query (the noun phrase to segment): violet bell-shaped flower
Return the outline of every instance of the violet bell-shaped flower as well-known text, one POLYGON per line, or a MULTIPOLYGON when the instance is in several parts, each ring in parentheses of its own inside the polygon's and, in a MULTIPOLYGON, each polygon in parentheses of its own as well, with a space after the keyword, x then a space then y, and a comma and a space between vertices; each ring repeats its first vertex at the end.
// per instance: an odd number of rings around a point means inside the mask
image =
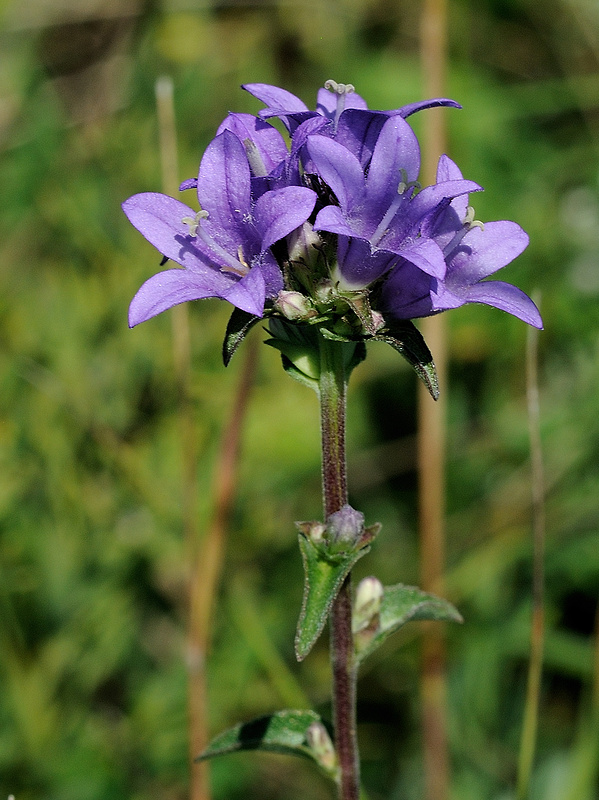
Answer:
POLYGON ((294 94, 278 87, 266 84, 244 84, 243 88, 268 106, 258 113, 262 119, 279 117, 292 137, 297 141, 296 148, 303 143, 307 135, 318 133, 336 139, 355 155, 365 168, 368 164, 375 144, 386 119, 396 116, 405 118, 421 110, 442 106, 461 108, 460 104, 448 98, 435 98, 406 105, 396 109, 386 111, 369 109, 365 100, 356 93, 352 84, 342 84, 329 79, 318 92, 316 109, 312 111, 294 94))
POLYGON ((333 270, 332 279, 343 292, 363 289, 378 279, 395 264, 400 257, 428 276, 444 279, 446 265, 442 249, 433 239, 425 235, 425 223, 438 206, 461 194, 481 189, 477 184, 461 179, 443 181, 414 195, 420 166, 420 153, 417 138, 408 124, 399 115, 387 119, 376 142, 368 170, 364 169, 356 156, 337 141, 321 136, 309 136, 306 147, 318 174, 334 193, 339 205, 327 205, 319 211, 314 226, 316 230, 337 234, 338 240, 337 262, 333 270))
POLYGON ((218 296, 254 316, 263 316, 265 300, 275 298, 284 287, 281 269, 270 249, 274 243, 284 238, 306 221, 314 209, 316 194, 307 187, 291 186, 265 192, 255 200, 251 190, 251 173, 245 148, 239 138, 229 130, 225 130, 210 143, 202 159, 197 180, 197 193, 201 210, 197 212, 178 200, 159 193, 137 194, 123 203, 123 209, 129 220, 161 254, 182 266, 158 273, 144 283, 131 302, 128 321, 132 327, 182 302, 218 296))
MULTIPOLYGON (((399 261, 382 285, 380 301, 383 312, 398 319, 409 319, 431 315, 469 303, 480 303, 498 308, 537 328, 543 328, 541 316, 533 301, 518 288, 505 282, 483 280, 508 264, 524 251, 529 242, 528 235, 515 222, 505 221, 482 223, 474 220, 474 214, 466 196, 459 196, 437 214, 431 235, 443 252, 447 267, 444 279, 427 274, 405 259, 399 261)), ((462 180, 460 169, 447 156, 441 156, 436 179, 440 182, 462 180)))
POLYGON ((338 83, 332 80, 327 80, 322 88, 318 89, 316 109, 312 112, 302 100, 289 91, 272 85, 259 83, 245 84, 241 87, 268 106, 258 113, 262 119, 278 116, 292 135, 298 126, 311 117, 321 116, 325 124, 330 123, 335 129, 339 121, 344 110, 355 110, 368 111, 371 119, 376 115, 381 115, 384 121, 385 117, 398 115, 405 118, 421 110, 442 106, 461 108, 460 104, 450 98, 435 98, 410 104, 389 111, 370 110, 365 100, 356 93, 353 85, 338 83))

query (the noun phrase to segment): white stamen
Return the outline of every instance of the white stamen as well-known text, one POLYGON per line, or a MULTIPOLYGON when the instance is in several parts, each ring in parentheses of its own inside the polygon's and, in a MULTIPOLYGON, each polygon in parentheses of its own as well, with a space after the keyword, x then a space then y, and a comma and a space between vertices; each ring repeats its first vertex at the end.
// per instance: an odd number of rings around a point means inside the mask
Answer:
POLYGON ((464 220, 464 225, 467 226, 468 230, 472 229, 474 227, 478 227, 484 231, 484 223, 478 220, 476 220, 474 216, 475 214, 474 208, 472 206, 468 206, 464 220))
POLYGON ((403 168, 400 168, 401 179, 398 185, 397 193, 400 195, 404 194, 408 189, 415 188, 420 189, 421 185, 419 181, 408 181, 407 171, 403 168))
POLYGON ((237 252, 238 254, 238 258, 240 262, 245 268, 249 270, 250 268, 246 261, 244 256, 243 251, 242 245, 239 245, 238 248, 237 252))
POLYGON ((238 259, 234 258, 205 231, 204 227, 200 225, 201 220, 209 218, 209 214, 206 210, 201 210, 196 213, 194 217, 185 217, 181 221, 189 227, 189 235, 194 238, 200 238, 218 258, 223 260, 226 263, 220 267, 221 271, 233 273, 243 278, 249 272, 250 268, 243 254, 242 246, 238 245, 238 259))
POLYGON ((197 235, 198 228, 201 220, 208 218, 209 215, 207 211, 201 210, 196 213, 194 217, 188 217, 182 218, 181 222, 189 226, 189 235, 195 238, 197 235))
POLYGON ((327 80, 324 85, 325 89, 337 94, 337 104, 334 121, 333 119, 334 130, 336 131, 339 119, 345 108, 346 95, 355 92, 355 87, 351 84, 346 84, 338 83, 333 80, 327 80))
POLYGON ((325 81, 324 88, 337 94, 342 95, 353 93, 355 89, 354 85, 350 84, 337 83, 336 81, 328 79, 330 80, 325 81))
POLYGON ((246 153, 252 174, 256 177, 266 177, 268 174, 262 158, 257 146, 250 138, 246 138, 243 143, 246 153))

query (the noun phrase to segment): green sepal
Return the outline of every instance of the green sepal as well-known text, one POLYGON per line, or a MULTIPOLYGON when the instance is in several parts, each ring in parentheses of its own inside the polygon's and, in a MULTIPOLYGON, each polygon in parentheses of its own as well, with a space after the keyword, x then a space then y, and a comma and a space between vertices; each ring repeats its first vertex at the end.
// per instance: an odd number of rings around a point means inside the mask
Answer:
POLYGON ((444 621, 463 622, 462 617, 454 606, 445 600, 414 587, 399 584, 385 587, 379 612, 369 628, 354 634, 357 664, 381 645, 389 636, 410 621, 444 621))
POLYGON ((225 367, 229 364, 234 354, 250 330, 261 318, 235 307, 228 322, 223 343, 222 354, 225 367))
POLYGON ((376 327, 369 300, 369 296, 367 291, 357 291, 355 292, 342 293, 342 296, 359 320, 365 332, 371 335, 376 335, 376 327))
POLYGON ((436 369, 431 353, 422 335, 411 321, 405 320, 386 319, 384 328, 372 337, 372 340, 386 342, 402 355, 415 371, 418 376, 424 383, 432 397, 437 400, 439 396, 439 387, 436 369))
POLYGON ((322 724, 321 718, 313 710, 285 710, 257 718, 246 723, 241 723, 223 732, 213 739, 208 746, 195 760, 199 761, 236 752, 258 750, 308 758, 316 762, 330 777, 334 777, 334 771, 319 759, 318 754, 310 745, 307 737, 310 727, 316 724, 322 724))
POLYGON ((298 622, 295 640, 295 649, 297 660, 301 661, 306 657, 323 630, 333 603, 345 578, 358 560, 370 550, 370 546, 366 544, 345 553, 337 553, 334 558, 327 558, 305 535, 300 534, 298 538, 303 561, 305 578, 302 606, 298 622))

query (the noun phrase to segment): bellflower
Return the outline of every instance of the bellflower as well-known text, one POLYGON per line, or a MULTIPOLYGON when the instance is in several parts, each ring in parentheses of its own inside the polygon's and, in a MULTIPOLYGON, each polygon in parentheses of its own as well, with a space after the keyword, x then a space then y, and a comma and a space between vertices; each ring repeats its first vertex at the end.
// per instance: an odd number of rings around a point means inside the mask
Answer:
POLYGON ((319 175, 336 195, 339 205, 328 205, 319 211, 314 228, 338 235, 337 263, 332 276, 342 290, 364 289, 388 270, 399 256, 427 275, 440 279, 445 276, 446 265, 442 249, 433 239, 423 235, 423 224, 440 204, 461 194, 481 189, 476 183, 460 179, 443 181, 414 195, 420 164, 420 153, 417 138, 407 123, 399 115, 386 120, 375 145, 368 170, 364 170, 356 156, 336 141, 322 136, 309 136, 307 147, 311 160, 319 175))
POLYGON ((275 86, 257 83, 244 85, 243 88, 255 97, 265 103, 267 107, 258 113, 262 119, 279 117, 293 138, 300 139, 317 132, 337 140, 358 157, 363 166, 367 166, 381 129, 388 117, 398 116, 406 118, 421 110, 437 106, 462 107, 456 102, 447 98, 435 98, 410 104, 393 110, 383 111, 369 109, 365 100, 356 93, 352 84, 343 84, 330 80, 318 91, 316 108, 313 112, 298 98, 288 91, 275 86))
MULTIPOLYGON (((479 303, 493 306, 513 315, 534 327, 542 328, 542 319, 533 301, 517 287, 502 281, 489 281, 483 280, 508 264, 524 251, 528 244, 528 236, 519 225, 510 221, 489 222, 484 224, 474 220, 473 210, 468 204, 468 196, 460 196, 439 211, 433 225, 432 238, 442 250, 447 267, 445 275, 442 279, 424 272, 405 259, 401 259, 390 273, 381 290, 381 309, 395 318, 408 319, 431 315, 452 308, 456 308, 468 303, 479 303)), ((438 185, 463 179, 458 167, 446 155, 440 159, 437 175, 438 185)))
POLYGON ((265 192, 255 199, 251 191, 251 171, 243 144, 231 131, 225 130, 209 144, 202 160, 197 181, 197 193, 201 210, 197 212, 178 200, 159 193, 146 193, 133 196, 123 203, 123 210, 131 222, 159 252, 182 267, 161 272, 146 281, 134 297, 129 310, 129 325, 134 326, 179 303, 210 297, 218 297, 253 315, 262 316, 266 298, 274 298, 284 286, 281 269, 270 247, 303 224, 312 212, 316 199, 315 193, 307 187, 291 186, 265 192))
POLYGON ((484 280, 522 253, 529 240, 515 222, 476 223, 468 203, 468 193, 482 190, 478 184, 464 179, 456 165, 444 155, 440 160, 435 185, 419 188, 420 152, 417 138, 405 118, 420 110, 439 105, 460 107, 444 97, 385 111, 371 110, 351 86, 328 81, 320 92, 314 112, 289 91, 265 84, 248 84, 244 88, 267 105, 258 115, 231 113, 223 121, 201 160, 198 177, 184 182, 180 189, 196 189, 200 211, 158 192, 135 195, 122 205, 130 221, 166 258, 179 266, 153 275, 140 289, 130 305, 129 322, 132 327, 179 303, 209 297, 223 298, 255 319, 276 316, 290 324, 352 339, 388 338, 403 331, 392 320, 410 320, 476 301, 495 306, 539 328, 542 323, 536 307, 522 291, 504 282, 484 280), (277 116, 288 130, 289 142, 267 120, 277 116))

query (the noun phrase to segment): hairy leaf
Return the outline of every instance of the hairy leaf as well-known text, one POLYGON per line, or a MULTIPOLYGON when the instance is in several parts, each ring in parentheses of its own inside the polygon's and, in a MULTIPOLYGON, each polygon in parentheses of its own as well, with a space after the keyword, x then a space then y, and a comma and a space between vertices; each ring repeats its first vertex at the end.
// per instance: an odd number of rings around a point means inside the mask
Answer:
POLYGON ((323 766, 309 742, 309 729, 316 724, 322 725, 319 715, 311 710, 285 710, 257 718, 246 723, 241 723, 223 732, 213 739, 204 752, 197 757, 197 761, 246 750, 258 750, 305 757, 312 759, 322 767, 323 766))
POLYGON ((462 618, 458 611, 447 601, 414 587, 397 584, 398 585, 384 587, 384 591, 380 611, 370 627, 355 634, 356 654, 357 662, 361 661, 376 649, 393 633, 398 630, 409 621, 420 621, 429 620, 463 622, 462 618))
POLYGON ((333 560, 327 559, 317 547, 303 535, 299 535, 299 543, 303 561, 305 575, 303 600, 295 640, 296 656, 299 662, 307 656, 323 629, 334 601, 343 581, 356 562, 370 550, 369 546, 340 555, 333 560))
POLYGON ((223 343, 223 360, 225 367, 229 364, 234 354, 250 330, 261 318, 235 307, 228 322, 223 343))
POLYGON ((433 399, 437 400, 439 396, 439 387, 436 369, 431 353, 422 335, 410 320, 398 320, 388 319, 383 330, 371 338, 375 341, 383 341, 390 345, 406 359, 426 386, 433 399))

